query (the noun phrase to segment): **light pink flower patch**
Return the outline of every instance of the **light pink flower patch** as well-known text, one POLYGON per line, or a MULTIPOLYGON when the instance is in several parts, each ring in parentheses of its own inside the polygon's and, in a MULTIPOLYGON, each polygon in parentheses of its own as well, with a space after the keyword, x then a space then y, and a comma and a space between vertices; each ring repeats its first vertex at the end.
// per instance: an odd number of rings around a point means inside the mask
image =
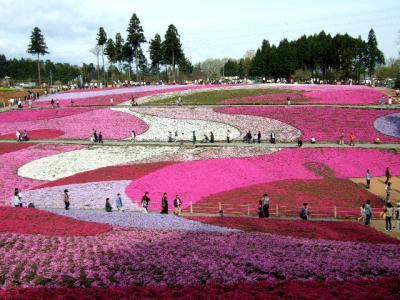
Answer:
POLYGON ((17 187, 21 189, 23 194, 24 191, 33 187, 45 183, 42 181, 29 179, 18 176, 17 172, 20 167, 31 161, 45 157, 69 151, 85 148, 85 146, 77 145, 68 145, 46 144, 40 144, 28 148, 13 152, 0 155, 0 194, 2 198, 0 198, 2 204, 9 205, 9 201, 15 188, 17 187))
POLYGON ((335 171, 337 178, 363 177, 366 170, 370 169, 375 176, 383 175, 386 167, 391 166, 392 175, 400 174, 400 167, 398 163, 400 156, 388 151, 352 149, 338 149, 328 148, 326 149, 287 149, 268 155, 250 158, 220 159, 215 159, 174 164, 149 174, 131 183, 126 192, 131 199, 140 200, 145 191, 149 191, 151 199, 150 205, 151 209, 159 209, 162 193, 166 192, 172 196, 181 194, 185 208, 191 202, 195 203, 204 197, 217 193, 259 183, 291 179, 317 179, 316 175, 302 165, 307 162, 319 162, 327 165, 335 171))
POLYGON ((47 120, 66 117, 91 111, 96 108, 64 108, 62 109, 51 109, 29 110, 13 110, 1 113, 0 114, 0 123, 6 123, 25 122, 32 121, 47 120))
MULTIPOLYGON (((148 125, 138 118, 137 117, 105 108, 92 110, 83 109, 82 113, 52 119, 48 120, 44 119, 5 123, 0 125, 0 135, 10 134, 14 134, 17 129, 22 130, 26 129, 29 132, 34 130, 53 129, 65 132, 60 138, 71 138, 84 139, 89 138, 92 132, 92 129, 96 129, 98 132, 102 132, 104 139, 122 139, 130 137, 131 130, 135 130, 138 135, 144 132, 148 129, 148 125)), ((81 111, 81 109, 71 109, 74 110, 81 111)), ((50 112, 48 116, 53 116, 50 112)), ((61 111, 65 109, 60 109, 61 111)))

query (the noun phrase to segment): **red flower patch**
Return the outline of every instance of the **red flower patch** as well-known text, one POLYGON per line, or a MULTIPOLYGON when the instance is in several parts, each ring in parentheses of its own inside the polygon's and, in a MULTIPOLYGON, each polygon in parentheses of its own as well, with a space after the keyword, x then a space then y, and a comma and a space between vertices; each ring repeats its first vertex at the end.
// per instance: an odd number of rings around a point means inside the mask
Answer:
MULTIPOLYGON (((48 139, 55 138, 59 137, 64 134, 64 132, 59 130, 49 129, 42 129, 38 130, 34 130, 28 131, 28 135, 30 139, 48 139)), ((8 133, 10 134, 0 135, 0 139, 16 139, 16 134, 14 133, 8 133)))
POLYGON ((347 300, 350 299, 382 299, 393 300, 398 299, 400 284, 400 277, 385 277, 377 279, 330 282, 304 281, 286 281, 275 283, 264 281, 245 283, 241 283, 233 285, 213 284, 180 287, 150 286, 136 286, 109 288, 31 288, 3 290, 0 291, 0 298, 5 299, 157 299, 272 299, 324 299, 328 300, 339 299, 347 300))
MULTIPOLYGON (((247 213, 247 208, 250 204, 250 212, 253 216, 257 214, 258 202, 264 193, 268 193, 270 197, 270 213, 275 215, 277 205, 279 215, 292 216, 298 216, 301 207, 304 202, 309 203, 309 208, 312 216, 319 217, 334 217, 334 206, 336 206, 337 217, 356 217, 360 215, 360 211, 359 207, 368 200, 372 201, 373 206, 377 207, 382 207, 382 200, 356 184, 349 180, 332 177, 327 177, 323 179, 305 180, 296 179, 271 182, 253 185, 224 192, 215 194, 203 199, 194 205, 194 213, 217 213, 220 202, 225 213, 240 214, 247 213)), ((374 212, 378 215, 382 209, 375 209, 374 212)))
POLYGON ((333 240, 338 241, 345 241, 362 242, 384 244, 400 244, 400 240, 388 236, 370 227, 365 226, 355 222, 325 221, 311 221, 295 220, 273 219, 263 219, 244 217, 191 217, 189 219, 209 224, 238 229, 246 231, 251 231, 267 233, 300 238, 333 240))
POLYGON ((84 183, 105 181, 126 180, 131 180, 139 178, 157 170, 175 163, 173 162, 160 162, 158 163, 150 163, 130 165, 118 166, 113 166, 101 168, 94 170, 80 173, 67 177, 57 180, 46 183, 40 186, 33 188, 36 189, 72 184, 80 184, 84 183))
POLYGON ((27 234, 38 234, 50 236, 90 236, 106 232, 111 230, 113 226, 106 224, 102 224, 91 222, 85 222, 61 216, 44 211, 28 208, 0 207, 0 232, 7 232, 27 234))
POLYGON ((37 144, 29 143, 0 143, 0 155, 17 151, 23 149, 36 145, 37 144))

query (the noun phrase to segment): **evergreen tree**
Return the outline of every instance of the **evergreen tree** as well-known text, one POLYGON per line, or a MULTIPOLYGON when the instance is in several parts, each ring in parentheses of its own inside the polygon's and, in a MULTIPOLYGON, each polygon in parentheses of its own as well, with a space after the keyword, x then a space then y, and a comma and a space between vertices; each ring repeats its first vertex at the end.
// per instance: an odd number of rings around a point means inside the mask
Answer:
POLYGON ((177 28, 172 24, 170 24, 166 32, 164 40, 162 45, 164 60, 166 63, 172 66, 173 74, 173 81, 175 82, 176 77, 175 70, 176 66, 184 57, 182 46, 180 41, 180 37, 177 28))
POLYGON ((39 87, 41 83, 40 72, 40 63, 39 56, 42 55, 50 53, 46 50, 48 49, 43 35, 41 31, 38 27, 34 27, 33 31, 32 32, 30 40, 30 44, 28 46, 27 52, 31 54, 37 55, 37 65, 38 77, 38 81, 39 87))
POLYGON ((151 67, 156 69, 157 73, 157 79, 159 80, 160 69, 160 65, 162 62, 163 56, 162 47, 162 43, 160 35, 157 33, 154 38, 150 41, 149 46, 151 63, 151 67))
POLYGON ((368 35, 368 39, 366 49, 367 50, 366 63, 368 71, 369 77, 372 78, 374 72, 377 64, 383 64, 384 62, 384 56, 382 52, 378 49, 378 45, 375 33, 373 29, 371 29, 368 35))
POLYGON ((395 88, 399 88, 400 90, 400 72, 398 72, 395 83, 395 88))
POLYGON ((221 71, 223 72, 221 72, 223 76, 229 76, 227 77, 234 76, 238 76, 238 65, 236 61, 234 60, 229 59, 224 65, 223 69, 221 71))
POLYGON ((122 50, 123 54, 123 60, 127 62, 128 72, 128 79, 130 82, 131 78, 131 68, 133 61, 133 51, 129 44, 125 43, 123 46, 122 50))
POLYGON ((124 51, 123 49, 124 45, 124 41, 120 33, 117 33, 115 37, 114 50, 114 59, 118 64, 118 68, 120 72, 122 69, 122 62, 124 59, 124 51))
POLYGON ((115 44, 114 42, 111 38, 107 40, 104 51, 105 54, 108 58, 110 65, 109 70, 111 73, 111 77, 113 81, 113 63, 117 62, 116 61, 115 54, 115 44))
POLYGON ((101 47, 102 60, 103 76, 103 80, 105 83, 105 76, 104 59, 104 51, 105 51, 104 47, 107 42, 107 35, 103 27, 100 27, 99 30, 97 37, 97 45, 101 47))
POLYGON ((140 21, 136 14, 134 13, 131 18, 127 30, 128 34, 127 39, 127 44, 131 47, 135 60, 136 70, 137 82, 139 79, 139 56, 141 49, 141 44, 145 43, 146 41, 145 37, 144 36, 144 32, 142 26, 140 25, 140 21))

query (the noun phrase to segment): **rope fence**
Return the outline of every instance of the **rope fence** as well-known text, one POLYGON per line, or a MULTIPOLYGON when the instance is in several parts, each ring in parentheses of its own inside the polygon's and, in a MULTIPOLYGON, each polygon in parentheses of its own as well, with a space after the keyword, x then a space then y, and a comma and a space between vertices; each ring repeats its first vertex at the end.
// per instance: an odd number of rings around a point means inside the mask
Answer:
MULTIPOLYGON (((218 205, 198 205, 191 203, 185 211, 190 212, 190 214, 221 214, 241 216, 258 216, 258 206, 254 204, 233 205, 222 203, 218 203, 218 205)), ((320 218, 349 219, 354 219, 360 217, 360 208, 336 206, 314 207, 309 205, 310 216, 320 218)), ((301 207, 294 207, 276 204, 274 205, 270 205, 269 210, 269 215, 277 217, 295 217, 299 216, 301 207)), ((373 218, 381 218, 384 211, 384 207, 373 207, 373 218)))

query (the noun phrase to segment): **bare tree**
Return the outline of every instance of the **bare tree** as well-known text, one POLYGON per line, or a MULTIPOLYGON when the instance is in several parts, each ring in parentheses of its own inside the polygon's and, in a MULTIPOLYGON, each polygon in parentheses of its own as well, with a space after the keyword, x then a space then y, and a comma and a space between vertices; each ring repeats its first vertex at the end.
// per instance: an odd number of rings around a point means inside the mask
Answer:
POLYGON ((97 79, 98 83, 100 81, 99 76, 100 78, 99 61, 99 57, 102 52, 102 49, 100 45, 96 45, 88 51, 91 51, 89 52, 96 56, 97 60, 97 79))

